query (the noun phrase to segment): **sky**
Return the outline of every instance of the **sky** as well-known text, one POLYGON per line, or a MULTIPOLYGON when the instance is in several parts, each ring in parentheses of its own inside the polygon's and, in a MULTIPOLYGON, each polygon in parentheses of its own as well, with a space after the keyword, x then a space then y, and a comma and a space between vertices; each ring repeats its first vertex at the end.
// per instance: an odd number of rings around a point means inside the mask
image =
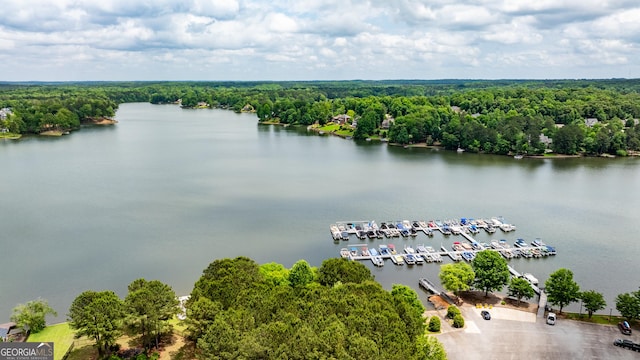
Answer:
POLYGON ((640 0, 314 0, 3 0, 0 15, 0 81, 246 80, 457 79, 559 79, 640 78, 640 0))

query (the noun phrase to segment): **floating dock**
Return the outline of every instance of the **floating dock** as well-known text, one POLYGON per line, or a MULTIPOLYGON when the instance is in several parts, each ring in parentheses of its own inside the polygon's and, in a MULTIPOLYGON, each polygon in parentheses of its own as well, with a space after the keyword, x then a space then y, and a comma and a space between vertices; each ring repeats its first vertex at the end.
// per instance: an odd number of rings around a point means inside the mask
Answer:
MULTIPOLYGON (((455 220, 417 221, 399 220, 381 222, 380 226, 374 221, 369 220, 351 221, 339 221, 329 227, 334 238, 336 228, 342 233, 355 234, 357 238, 362 239, 367 238, 398 237, 404 232, 403 237, 408 237, 411 229, 415 232, 423 230, 426 234, 435 231, 439 231, 446 236, 460 236, 469 242, 468 246, 465 242, 463 248, 456 250, 449 250, 442 244, 438 252, 429 247, 429 251, 420 251, 425 246, 418 246, 412 255, 427 262, 440 262, 442 257, 448 257, 457 262, 463 260, 471 261, 470 254, 474 256, 477 252, 485 250, 496 251, 507 259, 520 257, 533 258, 538 258, 546 256, 552 256, 556 254, 555 248, 547 245, 537 239, 528 246, 524 246, 524 242, 513 247, 503 241, 492 241, 492 244, 480 244, 469 234, 480 229, 498 228, 505 232, 515 231, 516 226, 506 223, 502 217, 494 217, 487 220, 481 219, 476 220, 463 218, 459 221, 455 220)), ((397 263, 406 263, 407 254, 393 254, 389 251, 381 251, 379 255, 383 260, 390 259, 397 263), (400 262, 398 258, 392 259, 393 256, 398 256, 406 261, 400 262)), ((351 260, 371 260, 373 256, 349 253, 349 256, 342 255, 351 260)), ((520 277, 524 276, 509 265, 509 271, 513 276, 520 277)), ((534 284, 529 281, 537 294, 540 295, 540 289, 534 284)), ((386 248, 386 244, 380 244, 380 248, 386 248)))

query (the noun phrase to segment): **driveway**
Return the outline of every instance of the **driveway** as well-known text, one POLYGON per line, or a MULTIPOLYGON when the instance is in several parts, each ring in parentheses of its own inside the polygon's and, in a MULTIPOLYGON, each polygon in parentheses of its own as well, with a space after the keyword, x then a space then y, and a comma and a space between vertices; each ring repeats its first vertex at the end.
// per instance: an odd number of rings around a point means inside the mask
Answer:
POLYGON ((562 319, 558 319, 555 326, 547 325, 543 318, 537 318, 535 314, 506 308, 496 307, 488 310, 492 316, 491 320, 484 320, 480 315, 481 310, 471 306, 463 306, 461 310, 465 320, 465 329, 453 329, 443 320, 441 334, 435 336, 444 344, 449 360, 463 359, 467 360, 478 359, 550 359, 604 359, 608 358, 625 359, 638 359, 638 353, 633 351, 614 346, 613 341, 617 338, 629 339, 636 342, 640 341, 636 334, 630 337, 622 335, 617 327, 584 323, 562 319))

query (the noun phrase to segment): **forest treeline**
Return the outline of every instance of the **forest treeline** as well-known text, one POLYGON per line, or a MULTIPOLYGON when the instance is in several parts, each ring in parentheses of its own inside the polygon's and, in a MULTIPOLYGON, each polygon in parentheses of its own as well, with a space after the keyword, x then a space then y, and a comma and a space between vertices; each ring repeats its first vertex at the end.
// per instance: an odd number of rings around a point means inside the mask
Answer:
POLYGON ((39 133, 51 129, 67 131, 78 129, 83 120, 114 116, 118 104, 128 102, 179 103, 184 107, 202 106, 228 109, 238 112, 245 110, 255 111, 259 121, 302 125, 327 124, 337 115, 350 114, 349 127, 355 140, 380 137, 400 145, 419 143, 444 146, 449 149, 461 148, 467 151, 502 154, 541 154, 551 151, 561 154, 623 155, 640 150, 640 80, 611 79, 607 80, 549 80, 541 81, 519 80, 486 81, 482 80, 394 81, 242 82, 160 82, 32 83, 0 84, 0 108, 11 108, 11 113, 0 121, 0 129, 17 134, 39 133))

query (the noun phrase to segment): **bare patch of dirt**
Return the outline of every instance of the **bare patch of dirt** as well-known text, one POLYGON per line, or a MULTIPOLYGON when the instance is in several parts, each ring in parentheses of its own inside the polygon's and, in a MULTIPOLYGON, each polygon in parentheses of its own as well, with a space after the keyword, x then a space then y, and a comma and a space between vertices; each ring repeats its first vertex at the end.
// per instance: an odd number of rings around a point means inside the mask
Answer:
POLYGON ((433 295, 428 298, 429 302, 431 302, 436 310, 446 309, 449 305, 449 303, 447 302, 438 295, 433 295))
POLYGON ((105 117, 95 117, 97 118, 89 117, 91 118, 86 118, 82 120, 82 123, 86 125, 112 125, 117 123, 117 120, 105 117))

